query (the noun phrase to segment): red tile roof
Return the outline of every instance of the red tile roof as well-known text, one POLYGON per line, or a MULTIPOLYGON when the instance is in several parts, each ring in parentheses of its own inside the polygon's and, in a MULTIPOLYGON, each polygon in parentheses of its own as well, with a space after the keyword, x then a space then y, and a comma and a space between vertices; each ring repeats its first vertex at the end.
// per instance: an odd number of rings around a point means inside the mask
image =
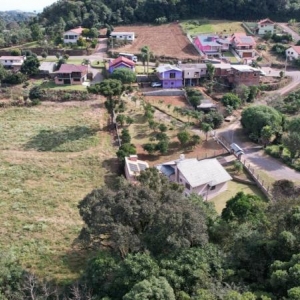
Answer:
POLYGON ((129 59, 125 57, 120 56, 120 57, 117 58, 110 62, 110 66, 114 66, 122 62, 126 64, 131 66, 135 66, 135 63, 129 59))
POLYGON ((79 34, 83 33, 81 32, 86 28, 84 28, 80 26, 81 27, 74 28, 67 31, 65 32, 71 32, 69 31, 79 34))
POLYGON ((56 73, 64 73, 81 72, 87 72, 88 68, 87 66, 83 65, 66 64, 62 64, 60 68, 56 73))
POLYGON ((260 24, 267 23, 276 24, 268 18, 261 20, 257 23, 260 24))
POLYGON ((299 54, 300 54, 300 46, 290 46, 299 54))

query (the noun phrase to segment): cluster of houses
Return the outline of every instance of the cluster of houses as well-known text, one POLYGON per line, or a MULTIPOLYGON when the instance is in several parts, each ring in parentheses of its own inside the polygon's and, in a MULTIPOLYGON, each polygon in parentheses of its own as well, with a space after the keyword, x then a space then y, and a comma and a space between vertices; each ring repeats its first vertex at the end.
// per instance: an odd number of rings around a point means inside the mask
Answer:
MULTIPOLYGON (((202 196, 205 201, 209 200, 221 193, 227 190, 227 184, 232 178, 216 158, 199 160, 195 158, 187 158, 182 154, 178 160, 166 162, 156 166, 160 173, 166 176, 171 182, 175 182, 184 186, 184 194, 187 196, 193 193, 202 196)), ((131 182, 135 183, 137 178, 140 174, 140 172, 150 167, 147 162, 138 159, 137 155, 132 155, 125 158, 125 178, 131 182)))
MULTIPOLYGON (((194 64, 162 65, 156 68, 156 75, 158 80, 163 88, 181 88, 187 86, 193 86, 199 84, 200 79, 208 76, 207 68, 207 64, 203 63, 196 63, 194 64)), ((262 75, 262 71, 258 68, 254 68, 248 65, 233 65, 225 63, 214 64, 215 71, 214 76, 217 78, 223 78, 229 85, 236 86, 242 84, 249 86, 255 85, 259 85, 260 75, 262 75)), ((135 70, 135 63, 131 60, 124 57, 119 57, 113 60, 109 64, 109 72, 111 73, 118 68, 127 68, 133 71, 135 70)))
MULTIPOLYGON (((84 28, 80 26, 76 28, 68 30, 69 31, 64 32, 63 37, 63 42, 66 44, 73 44, 77 43, 77 42, 82 35, 82 33, 85 28, 84 28)), ((110 35, 111 38, 113 38, 121 40, 134 41, 135 37, 135 33, 133 32, 112 32, 110 35)), ((100 35, 100 30, 99 32, 99 37, 100 35)))
MULTIPOLYGON (((234 33, 231 35, 222 34, 220 35, 215 34, 203 35, 198 35, 194 40, 194 45, 203 56, 208 57, 222 57, 222 53, 227 51, 231 51, 240 58, 243 59, 250 60, 257 56, 256 47, 256 42, 253 36, 247 35, 244 33, 234 33)), ((269 19, 265 19, 258 22, 254 28, 254 32, 259 35, 263 35, 269 32, 273 34, 275 31, 275 23, 269 19)))

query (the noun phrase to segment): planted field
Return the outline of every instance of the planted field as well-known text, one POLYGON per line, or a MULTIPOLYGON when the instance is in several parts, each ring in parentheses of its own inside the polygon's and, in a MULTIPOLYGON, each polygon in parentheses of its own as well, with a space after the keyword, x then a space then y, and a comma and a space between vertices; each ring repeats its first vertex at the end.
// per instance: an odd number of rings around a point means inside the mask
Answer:
POLYGON ((115 31, 131 31, 135 32, 136 37, 135 41, 131 44, 126 45, 117 49, 118 52, 126 52, 130 53, 139 54, 142 47, 147 45, 154 54, 154 55, 162 57, 168 57, 180 59, 195 59, 200 58, 197 51, 182 31, 179 25, 174 23, 170 23, 172 24, 168 24, 157 26, 152 25, 136 26, 125 26, 115 27, 115 31))
POLYGON ((231 34, 235 32, 245 32, 245 30, 242 26, 242 23, 240 22, 221 20, 220 20, 219 20, 197 19, 199 20, 190 20, 182 22, 180 24, 185 32, 186 32, 192 36, 195 36, 199 34, 213 33, 218 34, 231 34))
POLYGON ((114 151, 111 146, 109 135, 101 130, 99 120, 105 120, 99 101, 80 103, 44 103, 40 106, 29 108, 9 108, 0 110, 1 122, 0 168, 1 178, 0 187, 1 193, 0 204, 1 208, 0 217, 2 221, 0 247, 2 251, 13 249, 23 266, 38 275, 57 280, 66 280, 76 277, 85 261, 84 255, 73 244, 80 231, 82 224, 77 207, 78 202, 93 189, 102 185, 110 180, 115 160, 111 158, 114 151))

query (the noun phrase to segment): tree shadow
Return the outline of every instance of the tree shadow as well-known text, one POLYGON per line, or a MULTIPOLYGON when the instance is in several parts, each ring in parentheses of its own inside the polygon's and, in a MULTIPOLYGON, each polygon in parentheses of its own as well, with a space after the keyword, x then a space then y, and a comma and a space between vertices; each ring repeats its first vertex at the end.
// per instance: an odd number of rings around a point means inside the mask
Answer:
POLYGON ((94 136, 97 132, 99 128, 93 128, 86 126, 72 126, 62 130, 48 129, 44 129, 40 131, 37 135, 33 137, 26 143, 24 147, 26 150, 33 149, 40 151, 51 151, 66 143, 88 138, 94 136))
POLYGON ((124 168, 122 164, 119 160, 118 158, 111 158, 104 160, 102 163, 102 167, 106 169, 107 173, 104 175, 104 179, 105 185, 109 187, 113 187, 115 185, 116 181, 116 177, 120 176, 121 175, 125 175, 124 172, 124 168))

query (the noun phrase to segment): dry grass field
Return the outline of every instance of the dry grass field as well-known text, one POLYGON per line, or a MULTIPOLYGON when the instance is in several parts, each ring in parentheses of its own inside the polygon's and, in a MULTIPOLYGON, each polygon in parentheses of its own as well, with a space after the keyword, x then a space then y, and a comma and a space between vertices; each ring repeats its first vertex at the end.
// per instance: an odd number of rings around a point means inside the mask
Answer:
POLYGON ((184 59, 198 59, 199 55, 197 51, 194 47, 190 42, 183 32, 178 23, 174 23, 157 26, 153 25, 131 26, 117 26, 114 30, 119 32, 126 31, 134 31, 137 37, 133 43, 117 49, 118 52, 126 52, 130 53, 139 54, 142 47, 147 45, 154 54, 156 56, 171 58, 184 59))
POLYGON ((0 137, 1 141, 0 150, 0 171, 1 175, 0 188, 0 204, 1 234, 0 247, 1 251, 9 251, 13 250, 23 266, 40 276, 56 280, 66 280, 76 277, 87 258, 73 243, 81 229, 82 223, 77 206, 79 201, 93 189, 111 181, 115 177, 113 170, 116 159, 112 159, 115 151, 112 147, 110 135, 106 132, 101 130, 106 123, 100 124, 99 120, 105 120, 105 112, 99 100, 85 102, 45 103, 39 106, 29 108, 23 107, 18 108, 12 107, 0 110, 1 124, 0 137))

